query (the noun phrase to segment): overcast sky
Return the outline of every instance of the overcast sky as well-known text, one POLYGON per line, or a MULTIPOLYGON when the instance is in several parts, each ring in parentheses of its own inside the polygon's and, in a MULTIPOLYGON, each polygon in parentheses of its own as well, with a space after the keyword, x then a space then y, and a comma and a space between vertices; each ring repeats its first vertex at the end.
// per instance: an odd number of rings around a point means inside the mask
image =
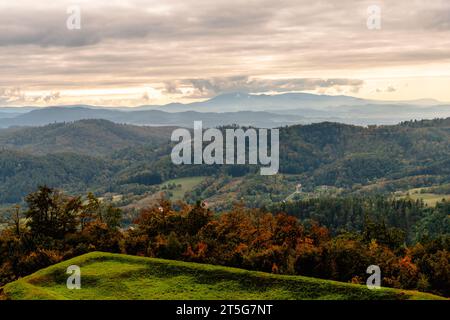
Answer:
POLYGON ((118 0, 59 1, 49 0, 0 0, 0 105, 51 105, 81 103, 115 106, 128 106, 197 101, 227 92, 273 93, 302 91, 326 94, 344 94, 371 99, 400 100, 427 98, 450 102, 450 0, 337 1, 269 0, 166 0, 162 1, 118 0), (67 26, 68 8, 72 5, 79 5, 81 12, 81 29, 68 30, 67 26), (381 29, 368 29, 368 8, 373 4, 381 8, 381 29))

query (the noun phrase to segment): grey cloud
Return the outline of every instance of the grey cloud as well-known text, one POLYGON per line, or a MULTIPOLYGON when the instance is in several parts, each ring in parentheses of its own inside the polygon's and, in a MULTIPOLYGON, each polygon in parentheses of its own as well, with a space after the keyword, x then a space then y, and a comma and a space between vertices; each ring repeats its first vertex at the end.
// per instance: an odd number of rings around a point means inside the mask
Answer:
POLYGON ((139 12, 125 12, 121 11, 114 13, 110 13, 82 11, 81 20, 81 29, 77 30, 69 30, 66 26, 66 20, 68 16, 62 7, 61 10, 53 10, 48 12, 42 11, 31 11, 28 9, 8 13, 4 12, 0 14, 0 46, 23 45, 37 45, 43 47, 54 46, 71 47, 88 46, 96 44, 109 39, 118 39, 141 38, 147 36, 151 30, 158 32, 168 32, 169 30, 162 28, 160 24, 150 15, 146 15, 139 12))
POLYGON ((46 103, 52 102, 53 101, 57 101, 60 97, 60 93, 58 92, 52 92, 52 93, 44 95, 43 96, 38 98, 37 101, 41 100, 45 102, 46 103))
MULTIPOLYGON (((429 11, 424 14, 425 16, 425 28, 431 30, 437 30, 441 31, 450 30, 450 6, 448 7, 438 11, 429 11)), ((448 2, 447 5, 449 5, 448 2)))
POLYGON ((49 103, 58 101, 61 97, 60 92, 52 92, 43 94, 39 96, 27 96, 21 88, 15 87, 17 88, 0 88, 0 103, 8 105, 14 105, 28 103, 35 103, 40 102, 49 103))
POLYGON ((398 90, 393 86, 389 86, 384 89, 380 88, 376 88, 376 92, 379 93, 384 93, 382 92, 390 93, 395 92, 398 90))
POLYGON ((209 37, 213 35, 224 35, 231 36, 237 33, 259 33, 263 25, 268 23, 274 14, 270 7, 258 6, 254 2, 232 7, 225 2, 212 4, 199 2, 192 5, 175 5, 173 13, 165 15, 145 11, 138 3, 129 7, 125 8, 112 4, 101 8, 91 8, 87 5, 81 6, 81 30, 69 30, 66 26, 66 21, 69 16, 66 12, 66 7, 62 5, 57 8, 35 10, 30 7, 26 7, 0 12, 0 46, 18 45, 59 46, 68 47, 87 46, 99 43, 103 41, 118 39, 126 40, 135 38, 149 40, 179 40, 185 36, 191 39, 209 37))
POLYGON ((388 92, 395 92, 396 90, 396 88, 392 86, 390 86, 385 90, 388 92))
MULTIPOLYGON (((115 39, 126 40, 137 38, 147 41, 185 41, 199 39, 218 41, 242 37, 265 36, 269 42, 272 37, 293 36, 299 32, 304 33, 313 32, 318 34, 330 32, 331 36, 343 31, 348 35, 360 37, 368 37, 365 22, 367 18, 366 8, 374 1, 331 0, 316 2, 294 0, 272 1, 267 0, 237 1, 167 1, 172 10, 165 14, 145 10, 145 2, 137 1, 128 1, 126 7, 112 3, 102 6, 94 6, 87 3, 81 6, 82 30, 67 30, 66 25, 67 14, 65 3, 45 9, 45 4, 34 10, 32 5, 0 11, 0 46, 13 45, 63 46, 67 47, 88 46, 115 39)), ((437 0, 432 3, 425 1, 414 1, 414 10, 410 10, 411 5, 410 1, 378 1, 382 9, 383 30, 394 32, 407 30, 411 32, 427 30, 449 30, 450 14, 450 2, 443 0, 437 0)))
POLYGON ((147 92, 144 92, 141 98, 142 100, 146 101, 146 102, 150 100, 150 98, 147 92))
POLYGON ((182 94, 182 91, 178 89, 178 85, 176 81, 166 81, 164 84, 165 87, 163 91, 164 94, 182 94))
POLYGON ((6 104, 15 103, 20 103, 25 101, 26 100, 26 96, 25 95, 19 87, 14 87, 16 88, 0 88, 0 103, 6 104))
POLYGON ((357 79, 313 79, 309 78, 293 79, 254 79, 247 76, 233 76, 231 77, 217 77, 209 79, 188 79, 175 82, 179 87, 183 86, 194 87, 194 92, 189 96, 194 98, 205 97, 209 97, 224 93, 233 92, 259 93, 272 91, 279 92, 286 92, 312 90, 323 88, 334 88, 339 90, 343 87, 350 87, 353 92, 356 92, 365 82, 357 79))

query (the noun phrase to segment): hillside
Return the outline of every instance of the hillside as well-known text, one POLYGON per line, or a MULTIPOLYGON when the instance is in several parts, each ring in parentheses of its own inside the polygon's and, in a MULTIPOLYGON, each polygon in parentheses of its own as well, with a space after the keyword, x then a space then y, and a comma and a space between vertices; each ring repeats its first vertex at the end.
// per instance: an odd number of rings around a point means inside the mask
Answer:
POLYGON ((190 200, 207 199, 219 204, 224 199, 242 199, 253 206, 269 205, 273 202, 281 201, 294 192, 295 185, 301 182, 305 191, 312 192, 319 186, 329 186, 353 193, 387 193, 415 188, 436 186, 450 182, 450 118, 404 123, 392 126, 363 127, 327 122, 309 125, 299 125, 280 128, 280 174, 276 177, 261 177, 255 166, 174 166, 170 159, 171 145, 169 141, 173 127, 146 127, 118 124, 104 120, 84 120, 67 123, 56 123, 41 127, 0 129, 0 204, 20 202, 21 198, 42 183, 69 191, 79 192, 92 191, 99 195, 107 193, 143 195, 147 192, 154 193, 153 186, 171 179, 200 176, 210 176, 210 180, 195 188, 189 197, 190 200))
POLYGON ((0 150, 0 203, 13 203, 22 201, 22 196, 30 192, 40 185, 57 185, 69 191, 74 191, 96 185, 105 184, 105 179, 101 178, 109 175, 111 171, 111 165, 101 159, 73 153, 63 153, 43 155, 32 155, 18 151, 4 150, 0 150))
POLYGON ((131 299, 169 299, 216 299, 220 300, 243 299, 293 299, 366 300, 441 299, 437 296, 417 292, 384 288, 380 290, 369 290, 364 286, 299 276, 284 276, 224 267, 124 255, 95 252, 66 261, 41 270, 31 275, 6 285, 2 290, 2 297, 8 299, 99 299, 103 300, 116 299, 124 300, 131 299), (66 268, 71 265, 81 266, 81 290, 67 290, 66 285, 66 268))
POLYGON ((104 156, 118 150, 129 147, 145 146, 157 146, 168 143, 173 127, 147 127, 118 124, 108 121, 99 119, 95 120, 92 119, 66 123, 61 122, 39 127, 19 127, 0 130, 0 145, 4 148, 23 151, 35 154, 44 154, 51 153, 68 152, 98 156, 104 156))

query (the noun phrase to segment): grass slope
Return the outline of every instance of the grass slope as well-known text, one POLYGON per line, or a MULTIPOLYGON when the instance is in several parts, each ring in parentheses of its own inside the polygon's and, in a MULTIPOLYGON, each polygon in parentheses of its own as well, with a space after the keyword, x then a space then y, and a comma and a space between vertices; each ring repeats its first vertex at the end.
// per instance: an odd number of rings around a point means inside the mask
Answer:
POLYGON ((190 191, 199 184, 206 178, 204 177, 199 176, 195 176, 193 177, 179 178, 166 181, 160 185, 162 186, 166 186, 170 184, 175 184, 178 186, 174 189, 170 190, 172 194, 170 198, 170 200, 174 201, 181 200, 183 199, 186 192, 190 191))
POLYGON ((426 204, 431 207, 435 206, 437 202, 446 201, 450 201, 450 194, 439 194, 427 191, 431 188, 414 188, 404 192, 397 192, 397 198, 409 198, 413 200, 417 200, 421 199, 426 204))
POLYGON ((298 276, 283 276, 225 267, 115 254, 93 252, 46 268, 3 287, 3 298, 10 299, 152 299, 289 299, 430 299, 438 299, 439 297, 423 293, 384 288, 377 290, 369 290, 364 286, 298 276), (66 268, 71 265, 81 266, 81 290, 67 290, 66 285, 66 268))

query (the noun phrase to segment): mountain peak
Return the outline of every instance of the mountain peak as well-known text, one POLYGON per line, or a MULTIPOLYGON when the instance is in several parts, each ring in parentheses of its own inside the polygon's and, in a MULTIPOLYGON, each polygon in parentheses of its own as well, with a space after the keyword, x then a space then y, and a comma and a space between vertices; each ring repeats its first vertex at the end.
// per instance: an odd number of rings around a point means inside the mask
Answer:
POLYGON ((208 100, 209 101, 214 101, 228 99, 226 100, 233 99, 237 99, 248 98, 252 96, 251 94, 243 92, 228 92, 230 93, 226 93, 220 94, 208 100))

